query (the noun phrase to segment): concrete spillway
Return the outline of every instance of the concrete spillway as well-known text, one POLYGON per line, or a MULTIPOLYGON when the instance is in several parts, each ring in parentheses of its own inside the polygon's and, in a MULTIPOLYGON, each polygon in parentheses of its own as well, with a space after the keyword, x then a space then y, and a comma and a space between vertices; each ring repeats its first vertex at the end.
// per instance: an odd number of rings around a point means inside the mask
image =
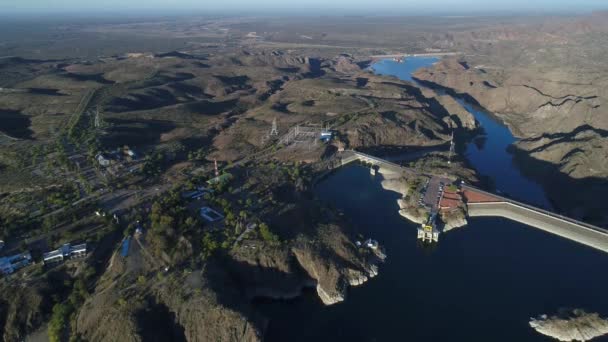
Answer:
POLYGON ((608 231, 571 220, 566 219, 524 206, 515 203, 507 202, 487 202, 483 203, 468 203, 468 214, 470 217, 491 216, 498 216, 507 218, 551 233, 577 242, 603 251, 608 253, 608 231))
POLYGON ((504 217, 542 230, 603 251, 608 253, 608 230, 553 213, 549 211, 522 203, 499 195, 490 193, 470 186, 464 185, 462 188, 464 195, 467 200, 468 213, 469 217, 494 216, 504 217))

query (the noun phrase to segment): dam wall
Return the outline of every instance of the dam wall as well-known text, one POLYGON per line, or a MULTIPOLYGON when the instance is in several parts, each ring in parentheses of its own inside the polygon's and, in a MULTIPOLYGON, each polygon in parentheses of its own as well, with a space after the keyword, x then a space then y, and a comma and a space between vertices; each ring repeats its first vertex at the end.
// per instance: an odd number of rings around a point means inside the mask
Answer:
POLYGON ((343 152, 341 162, 341 166, 348 164, 352 162, 359 161, 370 163, 376 165, 378 168, 378 173, 399 174, 410 172, 410 173, 414 173, 414 170, 404 167, 398 164, 387 161, 376 157, 352 150, 343 152))
MULTIPOLYGON (((479 195, 477 200, 467 201, 468 213, 470 217, 498 216, 516 221, 594 248, 608 253, 608 230, 566 217, 541 208, 536 207, 496 194, 485 191, 462 183, 461 187, 464 192, 473 192, 479 195)), ((415 170, 372 156, 353 150, 342 152, 340 161, 336 166, 342 166, 357 161, 375 164, 379 173, 385 173, 418 174, 415 170)))
POLYGON ((600 250, 608 253, 608 231, 601 228, 586 224, 525 205, 510 201, 506 202, 498 202, 468 203, 468 215, 471 217, 498 216, 507 218, 542 230, 600 250))

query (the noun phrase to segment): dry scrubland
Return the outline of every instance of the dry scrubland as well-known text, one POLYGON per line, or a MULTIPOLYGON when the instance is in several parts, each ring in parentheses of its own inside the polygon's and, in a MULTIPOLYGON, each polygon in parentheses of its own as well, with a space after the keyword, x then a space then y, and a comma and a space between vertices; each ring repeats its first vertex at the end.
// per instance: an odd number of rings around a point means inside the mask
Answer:
POLYGON ((534 178, 541 174, 552 200, 562 209, 603 222, 604 203, 596 198, 606 191, 605 148, 603 51, 605 47, 602 17, 561 19, 550 25, 542 18, 504 18, 501 25, 492 18, 339 18, 335 20, 198 18, 104 22, 74 22, 66 27, 43 22, 30 26, 45 48, 19 40, 19 24, 0 32, 0 119, 0 235, 10 251, 29 247, 38 261, 42 252, 68 241, 87 241, 94 250, 88 258, 48 268, 38 264, 0 281, 0 320, 5 341, 19 340, 48 324, 49 336, 81 337, 90 340, 144 340, 152 333, 165 339, 210 340, 261 340, 265 321, 250 303, 253 296, 293 297, 304 287, 314 287, 327 305, 344 299, 346 284, 359 285, 377 273, 377 256, 352 244, 358 237, 344 217, 316 202, 310 188, 339 148, 412 154, 408 165, 426 172, 448 173, 473 182, 478 179, 460 154, 448 168, 445 154, 453 127, 459 151, 476 130, 475 119, 450 98, 391 78, 373 76, 366 68, 370 55, 403 52, 461 51, 463 56, 446 58, 432 69, 420 72, 418 78, 467 94, 505 120, 522 139, 515 148, 519 159, 534 178), (285 146, 267 136, 275 118, 281 135, 297 125, 329 126, 336 134, 332 144, 285 146), (216 185, 215 193, 193 202, 179 196, 205 183, 213 173, 213 160, 234 176, 229 183, 216 185), (128 158, 107 168, 100 167, 94 158, 98 152, 122 151, 127 144, 140 158, 128 158), (206 204, 227 216, 219 226, 203 222, 196 210, 206 204), (134 232, 138 220, 145 233, 132 238, 128 258, 120 256, 120 241, 134 232), (120 214, 120 221, 94 214, 99 211, 120 214))
MULTIPOLYGON (((432 91, 424 94, 410 84, 374 76, 365 69, 366 59, 348 55, 309 56, 305 50, 270 49, 248 44, 240 47, 205 46, 164 53, 147 52, 88 60, 70 59, 49 61, 18 58, 2 58, 0 72, 11 76, 3 79, 0 111, 12 123, 1 127, 0 157, 2 235, 11 251, 28 247, 39 261, 41 253, 67 241, 87 241, 94 251, 88 258, 48 269, 39 264, 2 281, 3 293, 19 293, 18 297, 1 297, 8 309, 1 312, 5 340, 16 340, 47 326, 51 339, 63 334, 93 340, 146 339, 150 331, 161 337, 194 340, 259 340, 263 334, 264 320, 250 304, 253 296, 294 297, 305 287, 315 287, 321 300, 328 305, 345 299, 346 285, 359 285, 377 274, 378 256, 353 244, 355 234, 335 211, 322 208, 311 192, 312 183, 338 148, 414 148, 422 146, 445 147, 454 118, 432 91), (297 125, 329 126, 337 133, 332 144, 284 146, 267 135, 276 118, 281 136, 297 125), (181 192, 199 186, 212 175, 213 159, 233 174, 233 179, 197 203, 179 197, 181 192), (99 166, 94 157, 101 151, 121 151, 126 144, 140 156, 106 168, 99 166), (227 216, 219 226, 205 224, 196 212, 205 203, 227 216), (132 238, 128 258, 120 255, 120 240, 133 234, 138 220, 146 234, 132 238), (120 221, 94 215, 99 211, 120 214, 120 221)), ((467 135, 471 127, 458 127, 460 134, 467 135)))

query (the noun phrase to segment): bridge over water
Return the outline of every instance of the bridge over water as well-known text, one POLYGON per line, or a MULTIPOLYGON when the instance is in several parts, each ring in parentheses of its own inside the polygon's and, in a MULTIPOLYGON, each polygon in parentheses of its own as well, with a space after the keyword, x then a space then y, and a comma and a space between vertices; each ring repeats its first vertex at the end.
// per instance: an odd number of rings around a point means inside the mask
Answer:
MULTIPOLYGON (((570 218, 496 194, 467 185, 461 185, 461 189, 470 217, 503 217, 571 240, 597 249, 608 253, 608 230, 570 218)), ((346 151, 341 154, 341 166, 352 162, 359 161, 373 164, 380 173, 402 174, 404 176, 419 174, 416 170, 409 168, 369 155, 355 151, 346 151)))

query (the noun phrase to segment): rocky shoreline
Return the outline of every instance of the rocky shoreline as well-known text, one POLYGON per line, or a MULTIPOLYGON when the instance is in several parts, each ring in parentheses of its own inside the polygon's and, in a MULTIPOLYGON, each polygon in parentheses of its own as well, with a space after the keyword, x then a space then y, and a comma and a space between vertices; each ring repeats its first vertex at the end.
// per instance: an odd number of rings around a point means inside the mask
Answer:
POLYGON ((537 318, 531 318, 529 325, 538 332, 544 335, 549 336, 560 341, 588 341, 594 338, 608 334, 608 319, 601 318, 598 313, 588 313, 580 309, 576 309, 570 311, 564 312, 557 316, 552 316, 542 315, 537 318))
MULTIPOLYGON (((399 214, 410 222, 418 224, 424 224, 427 220, 427 215, 422 215, 418 210, 414 210, 410 207, 405 199, 408 195, 408 188, 405 180, 393 174, 384 174, 385 179, 382 182, 383 189, 396 192, 403 196, 397 200, 399 208, 399 214)), ((451 215, 443 214, 440 218, 442 222, 442 231, 446 232, 456 228, 465 227, 468 223, 466 217, 466 213, 462 213, 462 215, 451 215)))

